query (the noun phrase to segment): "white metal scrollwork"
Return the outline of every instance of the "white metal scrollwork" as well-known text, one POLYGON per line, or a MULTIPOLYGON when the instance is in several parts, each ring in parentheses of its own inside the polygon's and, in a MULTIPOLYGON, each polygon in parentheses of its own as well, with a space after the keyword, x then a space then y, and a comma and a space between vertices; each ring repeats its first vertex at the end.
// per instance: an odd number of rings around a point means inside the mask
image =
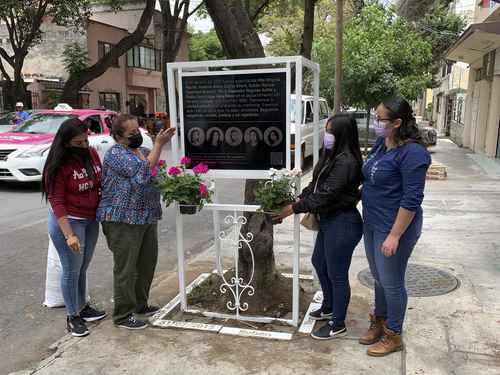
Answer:
MULTIPOLYGON (((255 292, 255 288, 251 285, 254 275, 254 270, 255 264, 253 251, 250 243, 252 242, 254 237, 252 233, 248 233, 244 236, 240 231, 240 227, 248 222, 245 216, 239 216, 236 212, 232 215, 225 216, 224 222, 231 226, 227 232, 222 231, 219 234, 219 240, 230 244, 233 251, 235 270, 234 276, 227 280, 223 272, 219 275, 222 277, 223 283, 220 287, 220 291, 224 294, 229 290, 233 296, 233 300, 227 302, 226 306, 231 311, 235 311, 237 320, 241 312, 248 310, 248 302, 241 303, 241 298, 245 292, 249 296, 253 296, 255 292), (245 245, 251 256, 251 276, 246 284, 239 273, 239 252, 245 245), (228 231, 231 235, 228 236, 228 231)), ((219 264, 219 269, 223 270, 222 263, 222 254, 217 260, 219 264)))

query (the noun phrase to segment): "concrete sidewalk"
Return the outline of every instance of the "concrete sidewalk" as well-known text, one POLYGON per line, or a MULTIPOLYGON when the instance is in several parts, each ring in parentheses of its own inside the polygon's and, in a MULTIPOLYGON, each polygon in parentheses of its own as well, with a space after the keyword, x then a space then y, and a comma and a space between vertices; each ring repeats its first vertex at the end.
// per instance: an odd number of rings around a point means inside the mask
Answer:
MULTIPOLYGON (((373 291, 358 282, 357 274, 367 266, 362 243, 356 250, 351 267, 352 297, 347 325, 350 334, 345 338, 324 342, 313 341, 308 335, 295 334, 292 342, 227 336, 203 332, 169 329, 149 329, 137 332, 124 331, 114 327, 109 319, 97 326, 91 326, 92 334, 84 339, 64 338, 54 345, 54 353, 35 369, 19 372, 23 374, 51 375, 64 374, 198 374, 386 374, 479 375, 500 374, 500 185, 500 180, 493 178, 491 170, 486 171, 462 150, 447 140, 441 140, 433 155, 434 160, 448 166, 448 179, 444 181, 428 181, 424 206, 425 214, 424 231, 410 262, 430 266, 452 273, 460 280, 460 287, 449 294, 433 297, 410 298, 405 329, 406 350, 384 358, 371 358, 365 355, 366 348, 357 343, 357 339, 367 327, 367 315, 371 310, 373 291)), ((276 227, 276 259, 279 267, 289 270, 291 266, 291 221, 276 227)), ((155 280, 153 301, 165 303, 177 293, 176 273, 172 273, 155 280)), ((213 255, 208 251, 197 257, 188 267, 188 280, 213 269, 213 255)), ((311 271, 309 258, 312 250, 312 234, 304 230, 301 267, 304 273, 311 271)))

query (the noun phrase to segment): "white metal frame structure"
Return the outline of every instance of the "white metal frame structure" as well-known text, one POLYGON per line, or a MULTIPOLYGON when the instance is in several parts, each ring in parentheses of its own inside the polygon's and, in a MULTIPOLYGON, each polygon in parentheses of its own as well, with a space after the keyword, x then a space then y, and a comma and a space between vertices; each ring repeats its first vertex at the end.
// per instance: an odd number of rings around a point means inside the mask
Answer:
MULTIPOLYGON (((243 281, 237 273, 238 249, 245 244, 251 250, 252 233, 245 238, 239 232, 238 226, 242 224, 244 217, 241 213, 258 211, 259 205, 219 204, 215 195, 215 203, 206 205, 204 209, 213 211, 216 264, 217 273, 221 276, 224 282, 221 288, 233 295, 234 301, 226 307, 235 314, 226 314, 188 309, 185 274, 183 217, 180 213, 180 207, 176 203, 176 227, 180 307, 182 311, 202 314, 209 317, 226 318, 269 323, 277 320, 297 327, 299 322, 299 277, 300 255, 300 222, 299 215, 294 216, 294 249, 293 272, 292 320, 240 315, 248 307, 244 304, 240 304, 240 298, 244 292, 252 296, 253 290, 251 280, 243 281), (229 280, 225 280, 221 259, 221 242, 229 239, 226 232, 221 232, 220 212, 228 214, 225 218, 226 224, 230 224, 237 233, 232 239, 235 251, 236 276, 229 280)), ((297 104, 301 103, 303 84, 303 69, 309 69, 313 74, 314 118, 315 129, 313 137, 314 141, 314 164, 318 162, 319 154, 319 65, 298 55, 289 57, 278 57, 247 59, 194 62, 179 62, 167 64, 169 103, 171 126, 181 131, 181 144, 179 145, 177 136, 172 139, 172 149, 176 161, 184 156, 184 130, 182 84, 182 77, 196 76, 285 72, 286 78, 286 166, 289 170, 291 166, 290 112, 292 67, 295 68, 295 92, 297 104), (239 70, 227 70, 238 66, 239 70), (179 97, 176 97, 176 84, 179 97), (178 107, 180 123, 178 123, 178 107)), ((210 178, 255 179, 269 179, 268 171, 226 170, 212 170, 208 173, 210 178)), ((295 149, 295 165, 299 167, 301 159, 301 147, 295 149)), ((297 125, 294 144, 301 144, 301 128, 297 125)), ((302 118, 302 105, 295 105, 295 118, 302 118)), ((300 190, 300 177, 296 185, 300 190)))

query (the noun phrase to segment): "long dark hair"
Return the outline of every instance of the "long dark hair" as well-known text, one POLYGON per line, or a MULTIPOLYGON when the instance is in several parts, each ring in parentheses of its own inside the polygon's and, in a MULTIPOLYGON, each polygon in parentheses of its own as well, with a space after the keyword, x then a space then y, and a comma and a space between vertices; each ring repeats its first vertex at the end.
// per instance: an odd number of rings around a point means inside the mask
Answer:
POLYGON ((327 162, 328 163, 344 152, 349 153, 357 160, 359 171, 361 169, 363 162, 359 141, 359 134, 356 120, 350 115, 345 113, 341 113, 330 117, 327 121, 327 125, 332 123, 333 133, 335 137, 335 142, 332 150, 327 150, 323 147, 321 158, 315 169, 314 174, 317 175, 327 162))
MULTIPOLYGON (((42 176, 42 196, 47 199, 48 194, 52 192, 57 174, 62 165, 69 159, 76 156, 69 151, 67 146, 74 137, 87 133, 87 127, 82 121, 77 118, 70 118, 62 123, 56 134, 47 157, 42 176)), ((86 169, 88 174, 93 177, 95 175, 92 161, 89 154, 89 158, 80 158, 86 169)))
POLYGON ((402 144, 410 142, 418 143, 424 146, 424 143, 416 122, 411 105, 404 99, 399 97, 395 97, 382 102, 382 105, 388 110, 391 120, 401 119, 401 127, 395 128, 394 137, 397 144, 402 144))

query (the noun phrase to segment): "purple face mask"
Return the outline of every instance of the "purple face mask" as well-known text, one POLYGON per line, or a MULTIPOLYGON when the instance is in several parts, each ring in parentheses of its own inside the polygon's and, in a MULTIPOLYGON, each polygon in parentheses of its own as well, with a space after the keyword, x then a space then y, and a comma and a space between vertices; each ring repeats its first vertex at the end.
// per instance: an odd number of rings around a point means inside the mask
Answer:
POLYGON ((378 137, 388 137, 392 129, 387 129, 383 123, 376 119, 374 121, 374 128, 375 132, 378 137))
POLYGON ((325 133, 324 138, 324 145, 325 149, 329 150, 333 149, 333 148, 335 141, 335 137, 334 135, 329 133, 325 133))

